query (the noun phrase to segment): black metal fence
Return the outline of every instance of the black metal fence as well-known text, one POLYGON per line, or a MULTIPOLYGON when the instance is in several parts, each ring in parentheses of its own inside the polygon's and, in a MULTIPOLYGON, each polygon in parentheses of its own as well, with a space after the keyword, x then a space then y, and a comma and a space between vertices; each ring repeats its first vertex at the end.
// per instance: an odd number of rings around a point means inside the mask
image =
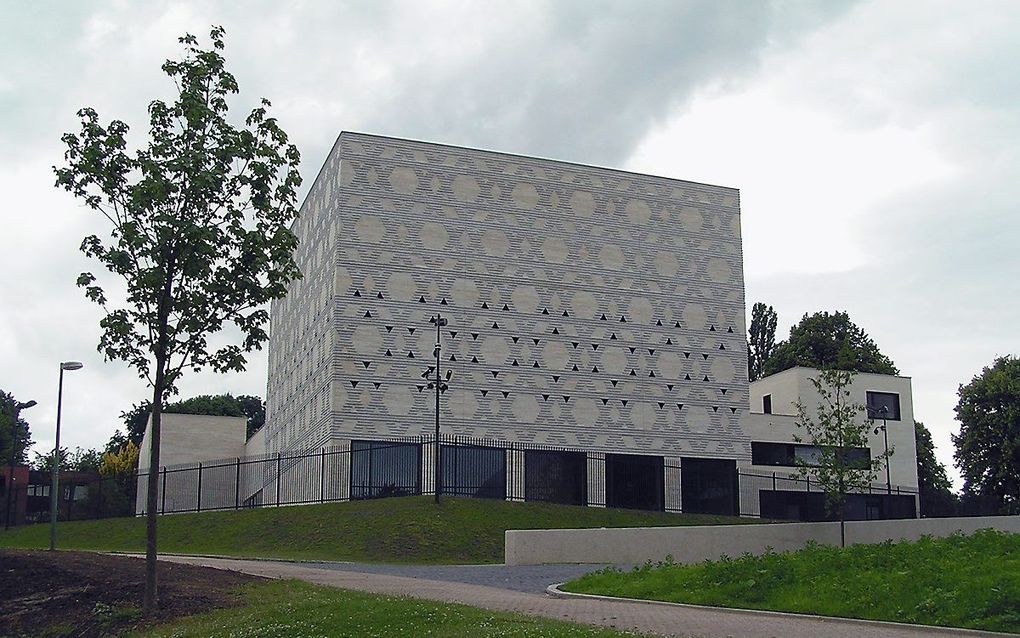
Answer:
MULTIPOLYGON (((156 509, 163 514, 348 501, 410 495, 434 494, 437 486, 441 495, 695 513, 734 515, 781 519, 811 520, 824 518, 824 495, 816 482, 780 472, 760 473, 737 468, 734 460, 663 457, 648 455, 598 453, 583 449, 441 436, 437 473, 436 442, 431 436, 383 440, 355 440, 343 445, 294 452, 228 459, 158 469, 156 509)), ((68 508, 60 517, 69 520, 133 515, 145 513, 148 471, 104 479, 76 486, 68 508)), ((876 484, 868 490, 869 501, 854 496, 854 518, 915 517, 916 490, 876 484)), ((41 515, 25 522, 41 521, 41 515)))

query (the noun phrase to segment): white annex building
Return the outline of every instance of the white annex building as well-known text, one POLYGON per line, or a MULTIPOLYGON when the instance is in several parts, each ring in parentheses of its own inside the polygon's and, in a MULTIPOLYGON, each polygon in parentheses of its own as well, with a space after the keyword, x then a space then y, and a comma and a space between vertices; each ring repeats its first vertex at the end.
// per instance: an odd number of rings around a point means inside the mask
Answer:
MULTIPOLYGON (((812 446, 795 443, 795 402, 815 405, 810 369, 797 368, 748 384, 739 194, 736 189, 515 155, 346 132, 340 136, 309 192, 293 229, 301 240, 296 257, 304 275, 272 309, 266 426, 246 442, 238 435, 232 450, 194 443, 214 428, 202 426, 179 438, 173 424, 164 431, 163 450, 179 465, 164 472, 162 501, 173 501, 166 511, 204 507, 233 507, 434 492, 497 498, 789 518, 823 518, 822 495, 808 481, 792 479, 800 459, 812 458, 812 446), (453 375, 439 401, 442 438, 436 472, 435 395, 421 375, 435 362, 436 329, 429 320, 439 314, 448 322, 440 331, 440 367, 453 375), (206 496, 210 484, 230 485, 206 496)), ((917 481, 910 379, 862 373, 855 378, 853 399, 886 419, 861 458, 894 448, 890 470, 873 492, 851 498, 851 515, 858 518, 915 516, 917 481)))

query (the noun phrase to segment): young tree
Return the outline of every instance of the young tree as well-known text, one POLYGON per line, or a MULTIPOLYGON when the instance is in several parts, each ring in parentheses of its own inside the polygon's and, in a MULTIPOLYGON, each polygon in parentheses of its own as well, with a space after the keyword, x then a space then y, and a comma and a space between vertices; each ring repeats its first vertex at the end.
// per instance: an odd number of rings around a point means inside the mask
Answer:
MULTIPOLYGON (((88 298, 105 307, 99 349, 107 358, 128 361, 152 387, 150 469, 158 468, 162 408, 183 371, 209 367, 219 372, 244 370, 247 354, 265 342, 266 302, 285 296, 288 283, 301 275, 292 255, 298 240, 288 228, 297 215, 296 190, 301 182, 298 170, 299 154, 275 119, 267 115, 268 100, 251 111, 240 128, 227 121, 229 96, 238 92, 237 82, 224 66, 224 29, 215 26, 210 33, 212 47, 204 50, 190 33, 179 39, 185 51, 182 60, 168 60, 161 69, 174 81, 178 94, 170 104, 157 99, 149 104, 149 141, 142 147, 128 152, 128 125, 116 119, 104 127, 93 108, 80 110, 81 132, 64 135, 66 166, 55 169, 58 186, 81 198, 113 224, 107 243, 94 235, 84 239, 81 249, 124 280, 126 304, 113 308, 94 274, 84 273, 77 279, 88 298), (230 323, 240 332, 240 342, 213 348, 207 339, 230 323)), ((157 608, 156 569, 157 472, 150 471, 147 489, 146 579, 143 608, 149 614, 157 608)))
POLYGON ((765 375, 771 375, 796 366, 885 374, 898 374, 898 370, 890 359, 880 352, 874 341, 859 327, 853 323, 846 312, 820 312, 810 316, 805 314, 799 324, 793 327, 787 340, 779 343, 764 365, 765 375))
POLYGON ((764 376, 765 364, 771 356, 775 348, 775 336, 778 317, 772 306, 767 306, 763 303, 757 301, 752 308, 752 317, 748 337, 748 381, 754 381, 764 376))
POLYGON ((952 438, 956 448, 954 457, 964 479, 963 493, 966 499, 989 503, 1000 514, 1020 514, 1020 358, 1004 356, 996 359, 991 367, 986 367, 966 385, 960 385, 958 403, 955 409, 960 425, 960 433, 952 438))
POLYGON ((940 517, 953 516, 957 510, 958 496, 952 492, 952 485, 945 466, 935 458, 935 447, 930 433, 923 423, 915 421, 915 444, 916 450, 920 509, 922 517, 940 517))
POLYGON ((826 507, 830 514, 838 514, 840 523, 841 545, 845 546, 845 509, 848 493, 865 491, 877 477, 877 473, 892 454, 892 449, 872 458, 868 436, 874 424, 863 417, 865 406, 852 402, 850 389, 855 373, 841 370, 823 370, 818 377, 810 379, 820 399, 813 414, 805 404, 798 402, 796 406, 798 413, 797 426, 805 431, 806 437, 795 435, 794 441, 805 442, 819 448, 816 457, 809 462, 798 458, 798 474, 803 477, 809 476, 819 484, 826 496, 826 507), (862 448, 869 451, 866 458, 859 457, 855 451, 862 448))

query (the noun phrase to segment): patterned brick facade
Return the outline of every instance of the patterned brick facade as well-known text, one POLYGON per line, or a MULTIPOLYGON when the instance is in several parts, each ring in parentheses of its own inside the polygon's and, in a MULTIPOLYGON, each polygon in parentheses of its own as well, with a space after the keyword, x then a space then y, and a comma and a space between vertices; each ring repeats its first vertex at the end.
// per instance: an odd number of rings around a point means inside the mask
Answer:
POLYGON ((419 376, 432 360, 435 331, 428 321, 438 310, 450 319, 443 331, 442 365, 455 373, 441 405, 444 434, 586 448, 590 450, 749 460, 749 441, 740 424, 748 409, 743 280, 738 191, 728 188, 527 157, 346 132, 341 135, 307 196, 295 229, 301 240, 298 259, 306 277, 272 308, 266 451, 304 449, 349 439, 428 434, 433 428, 434 398, 419 376))

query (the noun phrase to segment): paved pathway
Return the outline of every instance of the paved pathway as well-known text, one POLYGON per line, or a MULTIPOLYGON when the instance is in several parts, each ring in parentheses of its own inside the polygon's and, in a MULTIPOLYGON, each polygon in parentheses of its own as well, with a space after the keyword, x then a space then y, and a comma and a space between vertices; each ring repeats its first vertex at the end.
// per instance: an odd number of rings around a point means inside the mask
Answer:
POLYGON ((516 591, 543 594, 548 585, 572 580, 592 571, 602 569, 605 565, 579 565, 573 564, 518 566, 509 567, 502 565, 390 565, 336 562, 302 563, 303 566, 332 570, 388 575, 419 579, 487 586, 516 591))
POLYGON ((919 638, 927 636, 973 636, 982 634, 960 630, 937 630, 929 628, 758 612, 750 612, 623 601, 554 598, 543 594, 462 582, 443 581, 348 569, 282 562, 173 556, 163 556, 163 560, 208 566, 275 578, 294 578, 318 584, 382 594, 406 596, 444 602, 459 603, 492 610, 505 611, 665 636, 694 636, 716 638, 919 638))

